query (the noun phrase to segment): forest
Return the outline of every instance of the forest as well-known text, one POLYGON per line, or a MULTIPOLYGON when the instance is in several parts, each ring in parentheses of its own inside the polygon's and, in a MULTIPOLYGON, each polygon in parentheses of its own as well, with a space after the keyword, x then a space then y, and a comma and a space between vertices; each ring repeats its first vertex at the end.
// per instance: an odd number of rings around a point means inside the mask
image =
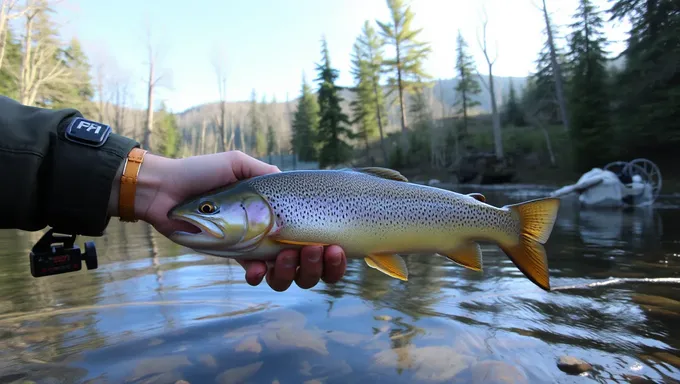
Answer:
POLYGON ((432 51, 428 42, 420 39, 421 30, 412 27, 416 15, 404 0, 386 0, 390 19, 366 21, 357 35, 351 55, 353 84, 343 86, 337 83, 338 75, 324 37, 319 37, 319 57, 314 74, 303 74, 298 92, 291 100, 279 101, 253 89, 251 100, 229 103, 226 99, 226 76, 220 59, 213 59, 220 100, 174 114, 153 98, 163 79, 152 44, 148 44, 146 110, 130 107, 130 80, 110 73, 90 61, 76 38, 64 43, 53 21, 54 8, 48 0, 0 0, 0 92, 25 104, 49 108, 74 107, 90 118, 110 124, 115 132, 135 138, 146 148, 172 158, 236 149, 271 162, 284 155, 325 168, 359 165, 383 165, 410 173, 442 176, 462 175, 481 158, 487 173, 496 173, 501 182, 508 173, 509 179, 535 182, 562 180, 612 161, 646 157, 663 167, 672 165, 673 152, 680 142, 680 2, 673 0, 611 0, 600 10, 589 0, 579 0, 569 25, 554 25, 546 0, 533 1, 544 22, 544 47, 536 54, 535 69, 523 83, 494 76, 495 53, 486 44, 487 18, 480 19, 481 36, 474 40, 460 34, 451 37, 451 46, 456 52, 454 81, 435 79, 423 69, 432 51), (618 57, 610 54, 604 31, 608 23, 626 20, 630 24, 625 49, 618 57), (476 64, 470 52, 474 45, 483 52, 484 61, 476 64), (444 90, 455 95, 451 101, 443 96, 444 90))

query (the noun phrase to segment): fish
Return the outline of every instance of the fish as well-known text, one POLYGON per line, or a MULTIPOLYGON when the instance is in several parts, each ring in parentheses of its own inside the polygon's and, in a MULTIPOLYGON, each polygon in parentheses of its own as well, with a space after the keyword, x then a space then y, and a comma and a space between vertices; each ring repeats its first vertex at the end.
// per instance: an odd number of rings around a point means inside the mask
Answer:
POLYGON ((396 279, 408 282, 408 268, 401 254, 442 256, 463 267, 482 272, 482 254, 480 243, 489 242, 497 245, 529 280, 544 290, 550 291, 549 271, 545 244, 551 235, 560 205, 560 198, 548 197, 497 207, 489 204, 482 193, 464 194, 449 190, 411 182, 397 170, 380 167, 357 167, 328 170, 300 170, 279 172, 250 178, 189 198, 173 207, 168 214, 168 219, 184 221, 196 227, 196 231, 177 231, 167 236, 171 241, 204 254, 235 259, 271 261, 284 249, 297 249, 309 245, 340 245, 348 259, 363 259, 368 266, 396 279))

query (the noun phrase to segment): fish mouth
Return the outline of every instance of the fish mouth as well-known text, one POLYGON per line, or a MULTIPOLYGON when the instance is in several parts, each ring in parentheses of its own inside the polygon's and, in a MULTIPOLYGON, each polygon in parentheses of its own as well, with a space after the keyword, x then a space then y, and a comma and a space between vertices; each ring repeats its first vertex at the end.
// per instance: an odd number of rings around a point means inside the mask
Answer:
POLYGON ((172 214, 168 215, 171 220, 175 220, 183 222, 185 224, 186 230, 178 230, 173 232, 172 236, 193 236, 208 235, 212 237, 221 239, 224 238, 224 233, 222 229, 212 222, 204 219, 198 215, 170 213, 172 214))

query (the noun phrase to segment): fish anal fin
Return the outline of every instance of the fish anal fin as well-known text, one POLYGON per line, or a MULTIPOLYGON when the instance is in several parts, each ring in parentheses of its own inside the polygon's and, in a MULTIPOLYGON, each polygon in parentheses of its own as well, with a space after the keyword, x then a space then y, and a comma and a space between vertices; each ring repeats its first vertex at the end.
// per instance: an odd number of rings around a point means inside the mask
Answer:
POLYGON ((368 266, 377 270, 387 275, 400 280, 407 281, 408 279, 408 270, 405 262, 402 257, 392 254, 386 254, 382 255, 369 255, 364 258, 365 261, 368 266))
POLYGON ((480 193, 470 193, 467 195, 481 202, 486 202, 486 199, 484 195, 480 193))
POLYGON ((464 267, 476 271, 482 271, 482 255, 481 248, 478 243, 472 242, 467 242, 452 251, 439 254, 464 267))
POLYGON ((360 168, 352 168, 354 171, 372 175, 381 178, 399 181, 408 182, 408 179, 399 172, 395 170, 387 168, 381 167, 364 167, 360 168))

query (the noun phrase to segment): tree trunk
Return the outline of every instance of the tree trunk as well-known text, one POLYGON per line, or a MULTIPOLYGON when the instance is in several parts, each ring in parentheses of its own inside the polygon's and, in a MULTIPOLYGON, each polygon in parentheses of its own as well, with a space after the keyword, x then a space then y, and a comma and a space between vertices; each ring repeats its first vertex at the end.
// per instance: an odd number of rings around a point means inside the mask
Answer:
POLYGON ((384 134, 382 120, 381 111, 381 107, 378 101, 378 87, 377 80, 374 75, 373 81, 374 95, 376 102, 376 111, 380 137, 380 144, 383 157, 384 164, 387 164, 389 160, 387 152, 384 141, 384 134))
POLYGON ((492 114, 493 133, 494 139, 495 155, 498 160, 503 159, 504 155, 502 138, 502 134, 499 111, 497 107, 494 82, 492 71, 492 66, 493 65, 489 64, 489 91, 491 96, 492 114))
POLYGON ((542 0, 543 4, 543 11, 546 27, 550 52, 551 63, 553 70, 553 74, 555 82, 556 92, 556 96, 558 103, 561 117, 565 130, 569 132, 569 122, 565 98, 564 97, 564 93, 562 79, 561 68, 557 60, 553 37, 546 5, 545 0, 542 0))
POLYGON ((153 113, 154 91, 154 63, 153 59, 150 54, 149 75, 147 89, 147 103, 146 120, 144 136, 142 145, 145 149, 150 150, 151 143, 151 139, 153 128, 153 113))

